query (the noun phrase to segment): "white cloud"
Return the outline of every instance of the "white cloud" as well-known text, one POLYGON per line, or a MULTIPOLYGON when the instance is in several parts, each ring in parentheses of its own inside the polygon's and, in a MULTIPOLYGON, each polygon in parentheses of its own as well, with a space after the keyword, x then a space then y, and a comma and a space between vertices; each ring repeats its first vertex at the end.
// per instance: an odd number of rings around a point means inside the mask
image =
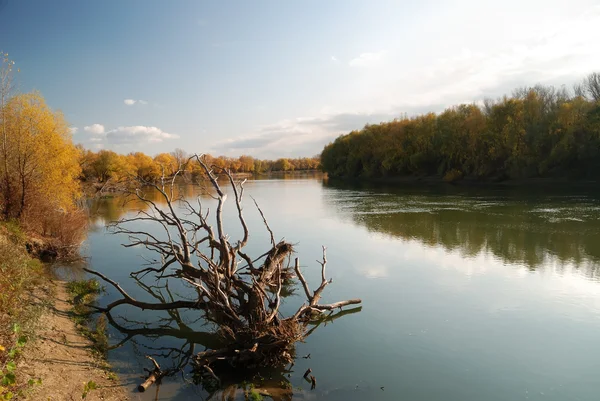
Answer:
POLYGON ((338 62, 339 62, 339 59, 335 56, 331 56, 331 61, 338 62))
POLYGON ((147 105, 148 103, 148 101, 139 99, 140 100, 130 99, 125 99, 124 102, 125 105, 132 106, 136 104, 136 103, 142 105, 147 105))
POLYGON ((109 131, 106 134, 107 141, 113 143, 134 143, 147 142, 154 143, 161 142, 166 139, 176 139, 180 136, 173 134, 167 133, 156 127, 140 126, 121 126, 117 128, 109 131))
POLYGON ((69 128, 71 133, 72 134, 76 134, 78 132, 78 128, 76 127, 71 127, 69 128))
POLYGON ((99 124, 92 124, 94 125, 84 127, 84 131, 95 135, 101 135, 105 134, 105 128, 103 125, 99 124))
POLYGON ((98 143, 94 145, 93 148, 98 149, 103 149, 104 147, 105 146, 101 143, 98 143))
POLYGON ((384 50, 379 52, 371 52, 363 53, 358 56, 350 61, 349 64, 352 67, 364 67, 372 65, 379 63, 382 59, 384 55, 384 50))
POLYGON ((104 141, 108 143, 125 144, 157 143, 169 139, 176 139, 180 136, 173 134, 167 133, 156 127, 150 126, 120 126, 114 129, 106 130, 104 126, 100 124, 92 124, 94 125, 84 127, 84 132, 85 131, 95 136, 89 138, 89 142, 99 142, 104 141))

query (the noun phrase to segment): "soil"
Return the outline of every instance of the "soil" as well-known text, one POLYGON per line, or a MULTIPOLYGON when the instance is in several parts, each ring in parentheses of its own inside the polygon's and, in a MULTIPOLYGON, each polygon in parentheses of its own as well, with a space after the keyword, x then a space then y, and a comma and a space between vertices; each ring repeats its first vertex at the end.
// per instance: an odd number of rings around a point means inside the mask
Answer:
POLYGON ((107 363, 100 357, 94 354, 91 341, 79 333, 74 322, 69 317, 71 306, 68 302, 68 297, 65 286, 65 282, 55 281, 51 286, 50 295, 33 296, 35 300, 45 307, 41 315, 36 337, 32 342, 28 344, 23 355, 19 362, 19 370, 31 378, 42 378, 42 384, 34 386, 28 395, 27 400, 62 401, 81 400, 85 384, 93 380, 98 388, 89 391, 85 399, 92 401, 100 400, 109 401, 117 401, 130 400, 128 392, 115 375, 110 373, 107 363))

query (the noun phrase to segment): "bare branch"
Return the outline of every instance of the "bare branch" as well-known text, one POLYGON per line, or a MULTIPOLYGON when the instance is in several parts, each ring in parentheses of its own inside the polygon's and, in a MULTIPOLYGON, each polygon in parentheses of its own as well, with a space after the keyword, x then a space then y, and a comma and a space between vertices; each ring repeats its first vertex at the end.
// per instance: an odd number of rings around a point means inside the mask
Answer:
POLYGON ((265 225, 270 235, 271 243, 274 248, 276 245, 274 238, 273 232, 272 231, 268 224, 263 212, 259 206, 255 198, 251 197, 262 218, 265 225))
POLYGON ((306 296, 309 302, 309 304, 312 300, 312 296, 310 292, 310 290, 306 281, 300 270, 300 267, 299 258, 295 258, 295 271, 297 276, 303 287, 306 296))

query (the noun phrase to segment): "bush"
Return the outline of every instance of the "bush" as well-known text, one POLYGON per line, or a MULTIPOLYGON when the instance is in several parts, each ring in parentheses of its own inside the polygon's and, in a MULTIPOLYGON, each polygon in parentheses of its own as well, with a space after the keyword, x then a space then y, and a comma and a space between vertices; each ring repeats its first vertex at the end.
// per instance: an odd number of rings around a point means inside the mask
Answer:
POLYGON ((49 207, 42 205, 38 205, 41 206, 34 211, 29 211, 22 219, 24 227, 34 236, 40 236, 38 243, 33 248, 37 247, 40 249, 31 249, 32 253, 43 258, 47 257, 51 258, 68 259, 74 258, 78 256, 79 248, 87 233, 88 225, 88 214, 82 209, 74 209, 66 211, 49 207))
POLYGON ((444 182, 451 183, 459 180, 463 178, 463 174, 460 170, 456 169, 452 169, 445 174, 443 178, 444 182))

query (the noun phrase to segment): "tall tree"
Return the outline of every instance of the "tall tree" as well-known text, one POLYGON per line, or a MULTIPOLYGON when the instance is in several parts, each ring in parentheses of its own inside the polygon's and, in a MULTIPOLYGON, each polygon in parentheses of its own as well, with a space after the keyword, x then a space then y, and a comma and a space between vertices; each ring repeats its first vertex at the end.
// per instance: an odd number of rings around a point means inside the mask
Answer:
POLYGON ((74 198, 80 192, 78 179, 81 171, 78 161, 78 151, 72 143, 70 130, 62 114, 49 109, 41 95, 37 93, 14 95, 4 108, 6 143, 8 149, 6 159, 12 188, 18 196, 17 205, 12 198, 3 200, 10 204, 9 209, 13 213, 6 216, 20 218, 36 197, 42 197, 51 203, 52 207, 62 209, 72 208, 74 198))
POLYGON ((1 164, 2 172, 2 182, 1 184, 3 204, 3 213, 5 218, 9 217, 11 210, 12 202, 9 201, 12 193, 11 178, 9 166, 9 157, 8 153, 9 149, 8 140, 6 109, 6 105, 11 96, 14 87, 13 80, 14 61, 10 60, 7 53, 0 52, 0 134, 2 158, 1 164))

